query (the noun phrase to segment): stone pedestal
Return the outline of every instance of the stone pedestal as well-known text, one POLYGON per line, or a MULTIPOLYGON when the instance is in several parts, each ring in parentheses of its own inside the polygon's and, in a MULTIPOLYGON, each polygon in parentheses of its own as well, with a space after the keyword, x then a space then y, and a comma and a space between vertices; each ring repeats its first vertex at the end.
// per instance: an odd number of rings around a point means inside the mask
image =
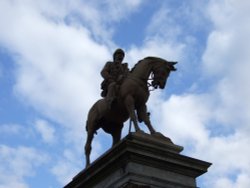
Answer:
POLYGON ((180 153, 183 149, 183 147, 175 145, 171 142, 171 140, 159 134, 154 136, 143 133, 132 133, 123 138, 119 143, 109 150, 96 160, 88 167, 75 176, 71 182, 63 188, 196 188, 196 178, 206 172, 211 163, 199 160, 182 155, 180 153))

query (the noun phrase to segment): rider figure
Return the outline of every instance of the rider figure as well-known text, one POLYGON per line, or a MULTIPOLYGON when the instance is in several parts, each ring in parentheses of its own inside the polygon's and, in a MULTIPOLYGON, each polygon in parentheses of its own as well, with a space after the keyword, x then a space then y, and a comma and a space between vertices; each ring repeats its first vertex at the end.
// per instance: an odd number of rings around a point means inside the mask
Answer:
POLYGON ((104 80, 101 85, 101 89, 103 90, 101 94, 102 97, 106 97, 106 99, 109 105, 110 108, 111 106, 113 101, 115 100, 117 91, 119 87, 119 86, 123 80, 127 75, 129 71, 127 63, 122 63, 123 60, 125 55, 124 51, 121 49, 116 49, 113 55, 113 63, 112 61, 108 61, 105 65, 101 72, 101 76, 105 79, 104 80))

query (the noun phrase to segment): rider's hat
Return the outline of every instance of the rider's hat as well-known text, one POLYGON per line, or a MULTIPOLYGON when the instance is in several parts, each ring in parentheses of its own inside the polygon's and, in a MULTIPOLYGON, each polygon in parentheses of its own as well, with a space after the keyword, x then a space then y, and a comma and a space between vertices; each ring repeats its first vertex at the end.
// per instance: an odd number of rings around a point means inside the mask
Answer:
POLYGON ((122 49, 118 48, 118 50, 117 48, 113 54, 113 58, 116 54, 123 54, 121 55, 125 56, 125 53, 122 49))

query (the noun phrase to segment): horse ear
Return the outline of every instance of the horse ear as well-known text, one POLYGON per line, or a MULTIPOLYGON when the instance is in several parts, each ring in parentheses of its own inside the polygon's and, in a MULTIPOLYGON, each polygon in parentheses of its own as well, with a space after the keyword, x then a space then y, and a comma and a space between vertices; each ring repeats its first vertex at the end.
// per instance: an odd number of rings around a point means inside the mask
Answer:
POLYGON ((171 71, 176 71, 177 69, 173 66, 179 62, 169 61, 168 62, 168 67, 169 67, 171 71))

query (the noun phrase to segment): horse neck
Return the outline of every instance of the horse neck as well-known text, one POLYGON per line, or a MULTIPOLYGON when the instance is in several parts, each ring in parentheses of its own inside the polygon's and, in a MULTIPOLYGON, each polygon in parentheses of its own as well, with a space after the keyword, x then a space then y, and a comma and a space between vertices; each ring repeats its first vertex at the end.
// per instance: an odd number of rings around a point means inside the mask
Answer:
POLYGON ((143 80, 147 80, 152 70, 152 65, 150 64, 153 64, 145 60, 143 60, 143 62, 138 63, 134 69, 131 73, 132 76, 135 77, 139 78, 143 80))

